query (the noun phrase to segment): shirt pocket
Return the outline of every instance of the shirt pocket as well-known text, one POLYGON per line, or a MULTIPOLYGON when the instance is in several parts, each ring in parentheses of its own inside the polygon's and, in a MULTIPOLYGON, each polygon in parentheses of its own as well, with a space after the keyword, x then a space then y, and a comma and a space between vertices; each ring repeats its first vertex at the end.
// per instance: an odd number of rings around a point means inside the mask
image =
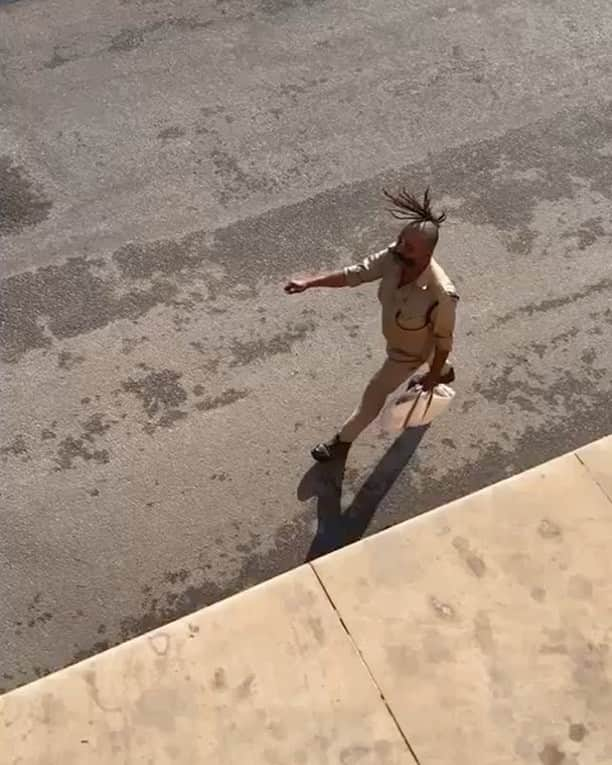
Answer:
POLYGON ((426 307, 420 307, 416 308, 408 307, 401 307, 396 310, 394 320, 396 327, 400 330, 408 333, 415 332, 431 331, 433 320, 433 314, 439 303, 436 302, 426 307))

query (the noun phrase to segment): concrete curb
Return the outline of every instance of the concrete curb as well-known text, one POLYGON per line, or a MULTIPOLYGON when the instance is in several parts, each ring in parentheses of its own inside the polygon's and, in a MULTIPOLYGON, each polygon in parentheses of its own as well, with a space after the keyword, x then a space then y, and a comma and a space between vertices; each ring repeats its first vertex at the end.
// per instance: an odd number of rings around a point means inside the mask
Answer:
POLYGON ((0 763, 267 763, 415 764, 532 763, 574 765, 612 763, 612 651, 612 436, 378 534, 0 698, 0 763))

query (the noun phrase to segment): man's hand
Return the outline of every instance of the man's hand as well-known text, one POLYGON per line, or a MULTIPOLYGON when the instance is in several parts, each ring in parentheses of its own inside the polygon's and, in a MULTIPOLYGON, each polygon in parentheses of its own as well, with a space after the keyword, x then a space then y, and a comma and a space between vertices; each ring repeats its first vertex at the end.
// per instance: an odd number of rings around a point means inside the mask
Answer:
POLYGON ((440 383, 443 377, 442 372, 445 367, 449 352, 449 351, 436 348, 432 362, 429 371, 425 374, 423 378, 418 381, 419 383, 425 391, 431 391, 437 385, 440 383))
POLYGON ((313 288, 339 288, 347 286, 345 271, 338 271, 324 274, 306 279, 295 279, 290 281, 286 284, 284 289, 287 294, 297 294, 313 288))
POLYGON ((424 391, 431 391, 440 381, 440 375, 432 371, 427 372, 418 382, 424 391))
POLYGON ((311 286, 307 280, 291 280, 285 285, 284 289, 287 294, 296 294, 301 293, 307 290, 311 286))

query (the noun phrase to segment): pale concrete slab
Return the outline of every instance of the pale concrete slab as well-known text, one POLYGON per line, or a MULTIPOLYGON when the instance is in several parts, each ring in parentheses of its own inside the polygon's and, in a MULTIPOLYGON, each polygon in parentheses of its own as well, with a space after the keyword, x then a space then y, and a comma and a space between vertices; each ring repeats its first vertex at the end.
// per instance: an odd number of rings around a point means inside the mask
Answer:
POLYGON ((579 459, 586 467, 588 471, 607 496, 612 500, 612 435, 592 443, 576 451, 576 453, 579 459))
POLYGON ((310 567, 303 567, 273 581, 7 695, 0 699, 0 762, 5 763, 51 764, 180 763, 299 765, 339 763, 414 765, 413 759, 374 684, 310 567))
POLYGON ((612 643, 612 505, 575 455, 570 454, 318 561, 315 568, 422 765, 450 763, 454 765, 540 763, 547 765, 608 765, 612 760, 612 674, 610 651, 612 643))

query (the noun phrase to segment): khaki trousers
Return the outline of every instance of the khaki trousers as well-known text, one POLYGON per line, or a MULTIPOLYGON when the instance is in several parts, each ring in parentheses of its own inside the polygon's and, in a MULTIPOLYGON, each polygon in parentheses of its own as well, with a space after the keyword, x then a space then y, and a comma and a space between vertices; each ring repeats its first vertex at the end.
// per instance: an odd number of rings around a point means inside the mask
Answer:
MULTIPOLYGON (((359 435, 378 415, 382 409, 388 396, 411 377, 424 362, 411 360, 403 361, 398 361, 387 358, 380 369, 373 376, 367 386, 357 407, 343 425, 339 435, 342 442, 352 443, 359 435)), ((451 366, 447 363, 443 371, 444 374, 451 366)))

